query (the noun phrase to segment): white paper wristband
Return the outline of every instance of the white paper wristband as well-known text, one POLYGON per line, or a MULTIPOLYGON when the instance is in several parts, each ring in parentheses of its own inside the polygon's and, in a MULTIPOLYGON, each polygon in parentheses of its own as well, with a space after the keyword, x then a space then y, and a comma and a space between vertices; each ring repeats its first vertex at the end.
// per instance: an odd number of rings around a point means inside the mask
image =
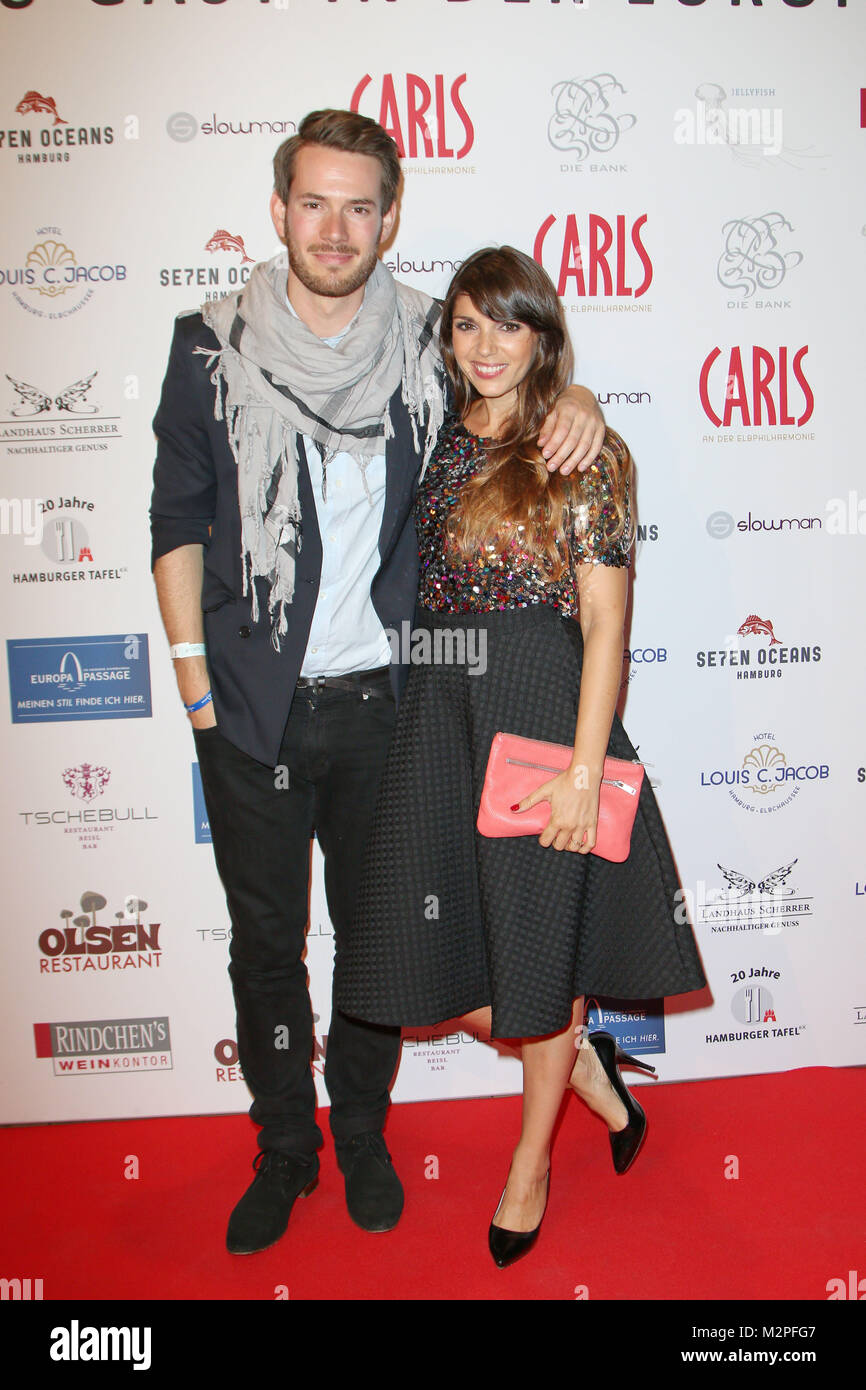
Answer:
POLYGON ((197 656, 204 656, 206 653, 206 646, 202 643, 181 643, 170 646, 170 657, 173 659, 197 656))

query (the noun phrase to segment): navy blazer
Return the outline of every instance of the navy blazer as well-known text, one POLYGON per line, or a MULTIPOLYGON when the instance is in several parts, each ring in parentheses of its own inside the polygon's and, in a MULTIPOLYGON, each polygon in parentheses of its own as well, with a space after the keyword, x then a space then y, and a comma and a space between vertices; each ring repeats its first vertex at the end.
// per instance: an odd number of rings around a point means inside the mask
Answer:
MULTIPOLYGON (((204 548, 202 598, 207 656, 217 723, 226 738, 258 761, 275 767, 305 651, 318 594, 322 556, 317 514, 303 446, 300 437, 298 483, 302 520, 293 599, 285 608, 288 625, 278 653, 272 645, 267 580, 257 579, 259 622, 251 619, 251 595, 242 596, 241 539, 236 465, 228 440, 225 421, 214 419, 215 390, 205 356, 192 352, 197 346, 219 351, 219 341, 197 313, 178 317, 158 410, 153 423, 157 446, 151 507, 152 567, 160 556, 179 546, 200 542, 204 548)), ((418 585, 418 551, 412 509, 423 453, 423 436, 416 450, 410 417, 399 387, 389 403, 394 436, 385 442, 386 486, 383 517, 378 542, 380 563, 371 585, 371 600, 383 627, 400 633, 402 621, 413 619, 418 585)), ((398 700, 409 669, 398 660, 404 644, 392 653, 391 683, 398 700)))

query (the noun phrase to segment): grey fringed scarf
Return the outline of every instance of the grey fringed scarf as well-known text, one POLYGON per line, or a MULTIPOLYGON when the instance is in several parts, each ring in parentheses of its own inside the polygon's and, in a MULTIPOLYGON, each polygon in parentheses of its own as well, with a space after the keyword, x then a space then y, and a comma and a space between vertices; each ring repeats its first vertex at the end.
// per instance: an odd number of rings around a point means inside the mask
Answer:
POLYGON ((226 383, 225 412, 229 440, 238 468, 243 594, 251 590, 252 619, 260 618, 254 578, 268 578, 273 644, 278 651, 287 626, 285 607, 294 598, 295 556, 301 544, 297 443, 298 433, 312 437, 321 451, 324 471, 331 456, 347 451, 363 470, 394 433, 388 410, 390 398, 401 384, 417 448, 425 428, 423 468, 429 460, 443 416, 443 394, 436 325, 442 308, 427 296, 396 282, 383 264, 378 261, 367 283, 363 305, 336 347, 330 347, 289 311, 285 301, 289 257, 284 250, 270 261, 256 264, 243 290, 202 306, 202 316, 222 345, 219 352, 196 348, 209 358, 215 392, 215 418, 223 418, 221 382, 226 383))

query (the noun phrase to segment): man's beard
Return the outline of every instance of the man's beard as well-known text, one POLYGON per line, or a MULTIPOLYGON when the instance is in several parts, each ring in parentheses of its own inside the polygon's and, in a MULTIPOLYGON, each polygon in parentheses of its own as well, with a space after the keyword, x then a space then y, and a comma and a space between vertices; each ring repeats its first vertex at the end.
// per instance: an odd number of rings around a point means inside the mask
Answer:
MULTIPOLYGON (((355 263, 329 271, 325 269, 317 270, 304 260, 296 242, 287 234, 286 243, 290 268, 301 283, 311 292, 326 297, 346 297, 364 285, 372 273, 378 258, 376 249, 371 250, 368 255, 355 263)), ((336 247, 318 247, 314 249, 339 254, 349 254, 356 249, 343 245, 336 247)))

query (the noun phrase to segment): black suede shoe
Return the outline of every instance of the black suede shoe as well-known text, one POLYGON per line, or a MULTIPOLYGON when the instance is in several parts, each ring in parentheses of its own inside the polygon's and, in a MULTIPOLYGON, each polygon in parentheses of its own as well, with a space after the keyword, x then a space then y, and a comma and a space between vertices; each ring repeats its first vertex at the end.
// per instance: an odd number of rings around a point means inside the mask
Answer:
POLYGON ((402 1212, 404 1201, 403 1188, 395 1171, 382 1134, 377 1132, 366 1132, 336 1146, 338 1165, 345 1178, 346 1198, 349 1213, 355 1223, 367 1232, 378 1233, 389 1231, 396 1226, 402 1212))
POLYGON ((257 1175, 232 1212, 228 1226, 226 1243, 229 1253, 248 1254, 264 1250, 277 1242, 286 1230, 293 1205, 298 1196, 308 1196, 317 1185, 319 1168, 318 1156, 308 1157, 271 1151, 260 1151, 253 1163, 257 1175))

